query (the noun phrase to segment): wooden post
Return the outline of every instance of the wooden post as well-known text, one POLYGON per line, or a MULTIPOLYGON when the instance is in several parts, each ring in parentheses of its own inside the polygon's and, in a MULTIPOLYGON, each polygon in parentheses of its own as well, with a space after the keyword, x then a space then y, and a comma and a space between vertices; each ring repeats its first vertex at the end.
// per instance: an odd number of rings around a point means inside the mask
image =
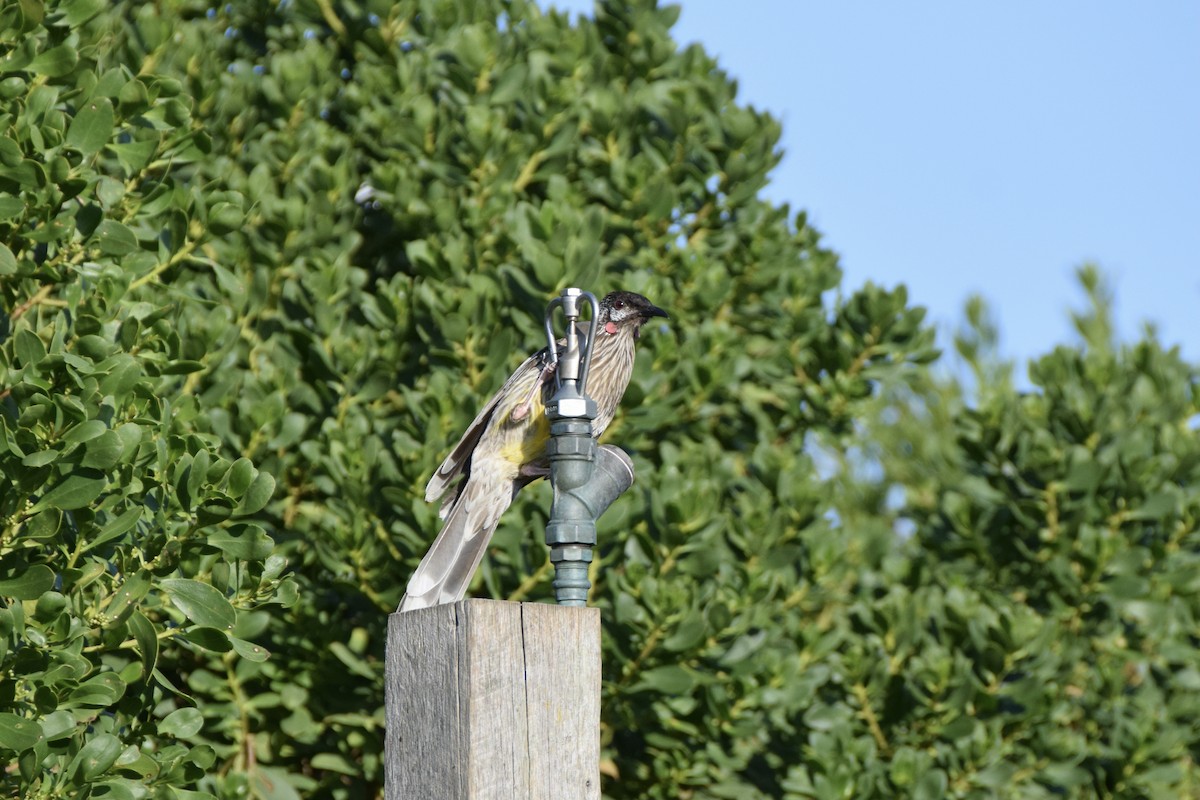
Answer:
POLYGON ((599 799, 600 618, 598 609, 473 599, 389 616, 386 671, 386 800, 595 800, 599 799))

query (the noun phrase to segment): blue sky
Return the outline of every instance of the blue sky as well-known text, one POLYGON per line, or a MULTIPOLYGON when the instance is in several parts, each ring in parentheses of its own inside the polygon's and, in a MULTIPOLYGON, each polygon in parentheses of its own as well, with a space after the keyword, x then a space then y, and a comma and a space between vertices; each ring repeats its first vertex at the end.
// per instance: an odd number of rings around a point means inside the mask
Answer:
MULTIPOLYGON (((886 285, 908 284, 911 300, 928 308, 946 346, 969 294, 983 294, 1000 324, 1002 355, 1016 359, 1022 376, 1024 361, 1074 338, 1068 311, 1084 306, 1074 269, 1087 260, 1099 264, 1115 290, 1118 334, 1136 340, 1145 322, 1156 323, 1161 340, 1200 360, 1200 3, 1172 0, 1143 4, 1070 0, 1008 2, 823 3, 777 0, 684 0, 674 35, 679 43, 699 42, 739 84, 739 101, 772 112, 783 124, 784 161, 774 172, 765 196, 806 210, 828 246, 840 253, 846 290, 870 280, 886 285)), ((592 0, 543 0, 542 5, 591 14, 592 0)))

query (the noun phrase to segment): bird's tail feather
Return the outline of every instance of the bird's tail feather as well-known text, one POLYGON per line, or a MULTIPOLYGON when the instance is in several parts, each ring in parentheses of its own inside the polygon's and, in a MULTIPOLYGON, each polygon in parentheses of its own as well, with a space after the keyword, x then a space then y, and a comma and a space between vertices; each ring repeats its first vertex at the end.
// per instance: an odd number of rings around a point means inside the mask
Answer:
POLYGON ((515 489, 509 482, 490 480, 469 480, 447 514, 441 530, 409 581, 406 592, 397 610, 402 612, 457 601, 462 599, 486 551, 501 515, 511 502, 515 489))

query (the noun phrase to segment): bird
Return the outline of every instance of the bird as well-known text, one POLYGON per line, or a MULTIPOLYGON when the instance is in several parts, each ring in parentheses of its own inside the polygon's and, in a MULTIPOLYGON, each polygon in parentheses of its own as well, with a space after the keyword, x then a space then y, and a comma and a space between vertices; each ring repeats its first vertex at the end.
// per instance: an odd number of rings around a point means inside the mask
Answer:
MULTIPOLYGON (((544 407, 557 389, 553 377, 555 362, 547 346, 524 361, 481 410, 427 484, 425 498, 428 503, 444 498, 439 510, 443 526, 411 578, 397 610, 402 612, 462 600, 501 517, 522 487, 549 474, 549 461, 545 452, 550 430, 544 407)), ((613 291, 600 300, 586 390, 596 403, 597 415, 592 424, 592 436, 598 438, 610 424, 631 377, 637 342, 643 325, 655 317, 669 318, 667 313, 636 292, 613 291)), ((565 339, 556 343, 560 356, 565 350, 565 339)), ((577 323, 585 335, 587 326, 577 323)))

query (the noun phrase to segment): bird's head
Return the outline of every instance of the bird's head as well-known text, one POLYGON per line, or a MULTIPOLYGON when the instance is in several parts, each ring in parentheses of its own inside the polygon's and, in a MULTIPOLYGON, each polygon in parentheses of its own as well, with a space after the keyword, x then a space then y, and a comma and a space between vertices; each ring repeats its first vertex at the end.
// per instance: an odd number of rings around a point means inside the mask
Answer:
POLYGON ((667 312, 651 303, 646 297, 636 293, 625 291, 614 291, 605 296, 600 302, 600 315, 598 321, 600 328, 610 335, 614 335, 623 330, 631 330, 635 339, 639 336, 641 326, 652 317, 669 318, 667 312))

